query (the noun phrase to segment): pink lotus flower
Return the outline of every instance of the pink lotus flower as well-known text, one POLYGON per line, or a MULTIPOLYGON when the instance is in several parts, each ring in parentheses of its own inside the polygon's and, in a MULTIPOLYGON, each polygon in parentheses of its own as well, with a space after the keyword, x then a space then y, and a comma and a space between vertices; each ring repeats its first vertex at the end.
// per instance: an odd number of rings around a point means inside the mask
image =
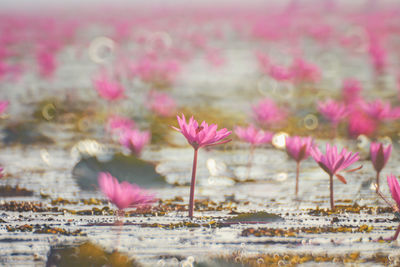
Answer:
POLYGON ((42 77, 47 78, 51 78, 53 75, 56 69, 57 65, 54 53, 45 48, 43 48, 38 51, 37 56, 37 61, 39 68, 39 72, 42 77))
POLYGON ((306 159, 310 156, 312 145, 313 147, 313 139, 310 137, 305 137, 303 138, 298 136, 295 136, 291 137, 286 137, 286 151, 288 155, 296 161, 296 178, 295 193, 297 198, 298 192, 299 173, 300 167, 300 162, 305 159, 306 159))
POLYGON ((106 100, 111 101, 117 100, 123 98, 124 96, 124 89, 118 82, 110 80, 104 72, 100 76, 96 77, 93 81, 95 89, 98 92, 99 96, 106 100))
POLYGON ((121 211, 129 207, 135 206, 136 207, 145 205, 155 202, 154 195, 142 189, 138 186, 125 181, 119 184, 118 180, 109 173, 105 172, 101 172, 98 176, 98 182, 100 189, 105 196, 121 211))
POLYGON ((389 102, 383 102, 383 101, 378 99, 378 100, 373 101, 368 103, 363 103, 361 106, 366 114, 372 118, 378 121, 384 120, 387 119, 391 119, 393 116, 391 105, 389 102))
POLYGON ((114 134, 119 134, 131 129, 135 127, 135 122, 132 120, 126 117, 115 115, 112 116, 108 118, 106 130, 114 134))
POLYGON ((357 137, 362 134, 368 136, 370 136, 376 131, 377 125, 376 121, 368 117, 367 115, 360 111, 357 110, 349 114, 349 126, 348 130, 350 135, 353 137, 357 137))
POLYGON ((292 74, 295 80, 295 82, 318 82, 321 78, 321 71, 318 66, 315 65, 311 63, 307 62, 301 58, 296 58, 293 62, 290 68, 292 74))
POLYGON ((324 102, 318 102, 318 110, 326 119, 330 121, 334 130, 335 135, 336 135, 337 129, 339 122, 346 118, 348 114, 348 111, 345 105, 342 103, 337 102, 331 99, 329 99, 324 102))
POLYGON ((349 78, 344 81, 342 89, 342 97, 345 103, 351 105, 353 105, 361 100, 361 98, 360 94, 362 90, 362 87, 359 81, 355 79, 349 78))
POLYGON ((293 78, 293 74, 291 70, 282 66, 278 65, 270 65, 269 68, 268 74, 274 79, 278 81, 287 81, 292 79, 293 78))
MULTIPOLYGON (((391 206, 397 218, 400 218, 399 209, 400 211, 400 186, 396 177, 392 174, 391 174, 387 176, 387 180, 392 197, 395 201, 397 205, 391 205, 383 196, 379 191, 377 191, 380 196, 391 206)), ((394 235, 391 239, 391 240, 395 240, 397 239, 400 232, 400 223, 394 235)))
POLYGON ((192 175, 190 192, 189 207, 189 217, 192 218, 194 209, 194 194, 196 173, 197 163, 197 156, 199 148, 209 146, 227 143, 232 140, 224 138, 228 137, 232 133, 225 128, 217 131, 218 125, 214 124, 209 125, 204 121, 199 125, 197 121, 192 116, 187 124, 184 114, 181 119, 178 115, 177 117, 179 128, 171 127, 184 135, 188 142, 194 149, 194 155, 192 171, 192 175))
POLYGON ((9 101, 0 101, 0 115, 5 112, 9 105, 9 101))
POLYGON ((271 100, 267 98, 264 99, 257 103, 257 105, 253 106, 253 111, 255 115, 256 120, 261 123, 269 126, 270 125, 274 124, 279 123, 286 119, 287 115, 286 111, 285 111, 277 106, 276 103, 271 100))
MULTIPOLYGON (((336 146, 331 147, 329 144, 326 144, 326 153, 324 156, 317 147, 311 148, 311 154, 314 159, 323 170, 329 175, 330 179, 330 201, 332 211, 335 207, 334 203, 333 192, 333 177, 334 175, 342 182, 346 184, 347 182, 343 176, 337 173, 347 168, 352 164, 359 160, 358 153, 353 153, 343 148, 339 155, 336 146)), ((361 167, 355 169, 346 171, 355 171, 361 167)))
POLYGON ((383 169, 387 162, 391 154, 392 149, 392 145, 389 144, 386 148, 384 148, 382 143, 376 143, 372 142, 370 145, 370 153, 371 159, 373 166, 376 171, 376 190, 379 190, 379 176, 382 169, 383 169))
POLYGON ((127 148, 134 153, 139 156, 144 147, 145 146, 150 142, 151 136, 150 132, 148 131, 144 131, 142 132, 136 129, 132 130, 129 129, 122 133, 121 132, 120 142, 123 146, 127 148))
POLYGON ((147 100, 146 107, 158 115, 164 117, 168 117, 176 113, 176 104, 174 99, 167 94, 166 93, 158 92, 154 90, 151 90, 148 95, 147 100))
POLYGON ((251 144, 252 146, 259 145, 271 142, 274 134, 270 132, 266 132, 258 129, 252 125, 250 125, 246 128, 237 126, 236 128, 235 126, 235 134, 242 140, 251 144))
POLYGON ((173 127, 172 128, 182 133, 185 137, 191 146, 196 150, 202 147, 221 144, 228 142, 232 140, 222 140, 231 134, 231 131, 229 131, 225 128, 217 131, 218 125, 214 124, 208 125, 204 120, 199 127, 199 125, 197 121, 192 116, 187 124, 184 114, 181 119, 178 115, 177 118, 180 129, 173 127))
POLYGON ((252 125, 251 125, 246 128, 242 127, 235 127, 235 132, 238 137, 242 140, 251 144, 250 151, 250 155, 248 165, 247 179, 250 175, 251 170, 254 152, 254 147, 262 144, 269 143, 271 142, 274 134, 270 132, 266 132, 258 129, 252 125))

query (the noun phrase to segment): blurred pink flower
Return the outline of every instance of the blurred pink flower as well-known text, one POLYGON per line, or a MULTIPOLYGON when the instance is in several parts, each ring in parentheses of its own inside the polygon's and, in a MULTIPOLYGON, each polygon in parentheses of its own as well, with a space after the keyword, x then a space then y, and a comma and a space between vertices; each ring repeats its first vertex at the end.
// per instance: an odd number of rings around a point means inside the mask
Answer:
POLYGON ((323 102, 318 102, 318 110, 325 118, 331 122, 333 127, 336 131, 337 126, 339 122, 346 118, 348 114, 348 111, 344 103, 337 102, 331 99, 329 99, 323 102))
POLYGON ((269 125, 267 126, 274 124, 279 123, 286 119, 287 115, 286 111, 285 111, 277 106, 277 104, 273 101, 267 98, 265 98, 252 107, 255 115, 256 120, 262 124, 269 125))
POLYGON ((289 69, 283 66, 278 65, 274 65, 270 64, 268 74, 274 79, 278 81, 287 81, 292 79, 293 77, 293 72, 289 69))
POLYGON ((181 118, 177 116, 178 123, 179 125, 179 129, 172 126, 172 128, 178 131, 184 135, 188 142, 194 149, 194 154, 192 171, 192 175, 189 200, 189 217, 193 219, 194 205, 194 194, 196 177, 197 161, 197 157, 199 148, 207 146, 222 144, 232 141, 229 139, 224 139, 232 133, 225 128, 217 131, 218 125, 214 124, 209 125, 204 121, 199 125, 197 121, 193 119, 193 115, 189 120, 188 124, 183 113, 181 118))
MULTIPOLYGON (((396 177, 392 174, 391 174, 387 176, 387 180, 391 194, 392 198, 395 200, 396 204, 397 205, 392 205, 393 210, 395 213, 397 218, 398 216, 399 218, 400 202, 400 186, 396 177)), ((400 223, 394 235, 391 239, 392 240, 397 240, 398 236, 400 232, 400 223)))
POLYGON ((192 116, 187 124, 184 114, 183 113, 181 119, 178 115, 177 117, 179 128, 173 127, 172 128, 182 133, 185 137, 191 146, 196 150, 202 147, 220 144, 226 143, 232 140, 229 139, 227 140, 222 140, 231 134, 231 131, 229 131, 225 128, 217 131, 218 125, 214 124, 209 125, 204 121, 199 125, 197 121, 192 116))
POLYGON ((41 48, 37 53, 36 58, 38 64, 39 70, 40 75, 45 78, 51 78, 53 75, 57 67, 56 59, 54 53, 55 55, 55 52, 45 48, 41 48))
POLYGON ((112 115, 114 116, 110 116, 107 122, 107 125, 106 130, 111 133, 115 134, 119 134, 131 129, 133 129, 135 126, 135 122, 129 118, 117 115, 112 115))
MULTIPOLYGON (((333 190, 333 178, 334 174, 342 183, 347 183, 345 179, 342 175, 338 174, 338 172, 347 168, 351 165, 359 160, 358 153, 353 153, 349 151, 349 153, 344 147, 339 155, 336 146, 332 146, 327 143, 326 146, 326 153, 324 156, 317 147, 311 147, 311 154, 314 159, 323 170, 329 175, 330 179, 330 199, 331 209, 334 210, 335 206, 334 207, 333 190)), ((348 171, 354 171, 355 169, 348 171)))
POLYGON ((376 190, 379 190, 379 176, 381 171, 385 166, 391 154, 392 150, 392 145, 390 144, 385 148, 384 148, 382 143, 378 143, 372 142, 370 145, 370 153, 371 159, 373 166, 377 173, 376 176, 376 183, 377 185, 376 190))
POLYGON ((134 63, 132 63, 130 67, 131 74, 134 76, 137 76, 142 80, 146 82, 153 82, 157 83, 161 82, 172 83, 176 80, 176 78, 180 71, 180 65, 178 61, 172 59, 170 60, 161 60, 156 57, 158 56, 147 56, 134 63))
POLYGON ((127 148, 134 153, 139 156, 144 147, 145 146, 150 142, 151 136, 150 132, 148 131, 144 131, 142 132, 136 129, 128 129, 121 133, 120 140, 120 144, 127 148))
POLYGON ((310 137, 304 137, 295 136, 291 137, 286 137, 285 141, 286 143, 286 151, 288 155, 296 161, 296 178, 295 193, 297 198, 298 192, 299 175, 300 167, 300 162, 305 159, 306 159, 310 156, 312 145, 313 147, 313 139, 310 137))
POLYGON ((392 119, 395 114, 393 114, 392 110, 391 105, 389 102, 385 102, 379 99, 377 100, 366 103, 362 103, 361 106, 365 113, 372 118, 378 121, 378 122, 382 120, 388 119, 392 119))
POLYGON ((352 105, 356 103, 361 99, 361 95, 360 94, 362 90, 362 87, 359 81, 355 79, 349 78, 350 79, 346 79, 343 83, 342 92, 342 97, 345 103, 350 105, 351 104, 352 105))
POLYGON ((9 105, 9 101, 0 101, 0 115, 5 112, 9 105))
POLYGON ((373 39, 370 43, 368 53, 369 51, 370 58, 371 60, 376 73, 378 74, 382 74, 387 64, 387 53, 386 49, 382 46, 381 42, 373 38, 373 39))
POLYGON ((356 110, 356 111, 350 113, 349 118, 349 126, 348 130, 350 135, 355 138, 362 134, 367 136, 371 136, 376 130, 377 129, 377 125, 376 121, 368 117, 367 115, 360 111, 356 110))
POLYGON ((252 125, 250 125, 246 128, 237 126, 236 128, 235 126, 235 134, 242 140, 251 144, 252 145, 258 145, 262 144, 269 143, 271 142, 274 134, 270 132, 268 132, 258 129, 252 125))
POLYGON ((95 90, 98 92, 99 96, 106 100, 111 101, 117 100, 123 98, 124 96, 124 89, 118 82, 114 81, 112 81, 104 72, 99 75, 99 76, 95 77, 93 81, 95 90))
POLYGON ((3 174, 4 168, 0 166, 0 178, 3 178, 4 174, 4 172, 3 174))
POLYGON ((316 65, 305 61, 304 59, 300 58, 296 58, 293 62, 290 68, 291 73, 295 80, 295 82, 313 82, 311 83, 318 82, 321 78, 321 72, 320 68, 316 65))
POLYGON ((167 117, 172 115, 176 113, 176 109, 177 109, 175 100, 167 94, 166 93, 158 92, 154 90, 151 90, 148 95, 147 98, 146 107, 152 111, 156 114, 163 117, 167 117))
POLYGON ((129 207, 138 207, 155 202, 154 195, 142 189, 138 186, 125 181, 119 184, 118 180, 109 173, 105 172, 101 172, 98 176, 98 183, 101 191, 113 204, 117 206, 119 210, 123 210, 129 207))

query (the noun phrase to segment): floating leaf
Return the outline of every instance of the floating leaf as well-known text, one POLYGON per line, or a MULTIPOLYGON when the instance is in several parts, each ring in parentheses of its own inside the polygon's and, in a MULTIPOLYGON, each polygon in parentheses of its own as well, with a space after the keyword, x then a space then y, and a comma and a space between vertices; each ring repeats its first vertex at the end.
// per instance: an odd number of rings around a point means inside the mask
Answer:
POLYGON ((81 159, 75 166, 72 171, 73 175, 81 189, 86 190, 95 190, 97 185, 98 172, 109 172, 120 181, 127 181, 145 187, 163 186, 167 184, 162 176, 155 171, 155 166, 132 155, 128 156, 120 154, 115 154, 111 160, 103 162, 98 160, 96 157, 90 157, 81 159))
POLYGON ((39 132, 37 128, 37 124, 34 122, 26 122, 24 123, 12 124, 7 126, 3 131, 4 135, 3 142, 7 145, 19 143, 25 145, 35 144, 39 143, 50 144, 54 142, 48 137, 39 132))
POLYGON ((280 216, 272 213, 264 212, 256 212, 254 213, 243 213, 236 216, 228 219, 223 222, 228 223, 267 223, 279 221, 281 221, 284 219, 280 216))

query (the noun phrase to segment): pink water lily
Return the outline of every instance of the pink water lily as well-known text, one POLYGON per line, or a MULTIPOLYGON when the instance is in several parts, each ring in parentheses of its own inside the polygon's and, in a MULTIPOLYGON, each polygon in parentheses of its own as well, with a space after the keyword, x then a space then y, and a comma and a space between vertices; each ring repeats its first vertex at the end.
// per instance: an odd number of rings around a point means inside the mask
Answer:
POLYGON ((123 146, 127 148, 133 152, 137 155, 140 155, 143 149, 150 141, 151 137, 151 133, 148 131, 140 131, 136 129, 128 129, 130 130, 126 130, 122 133, 121 134, 120 138, 120 142, 123 146))
POLYGON ((105 172, 101 172, 98 176, 98 182, 100 189, 105 196, 121 211, 129 207, 137 207, 149 204, 155 202, 154 195, 134 184, 124 181, 121 183, 117 182, 119 181, 109 173, 105 172))
POLYGON ((249 125, 247 128, 243 127, 238 127, 240 126, 235 127, 235 134, 242 140, 249 143, 253 146, 254 146, 271 142, 274 134, 270 132, 261 130, 256 128, 254 125, 249 125))
POLYGON ((148 95, 147 98, 146 107, 152 111, 156 114, 162 117, 167 117, 172 115, 175 114, 177 108, 175 100, 172 97, 165 93, 154 91, 156 90, 151 90, 148 95))
POLYGON ((392 146, 390 143, 385 149, 382 143, 376 143, 372 142, 370 145, 370 153, 371 159, 373 166, 376 171, 376 190, 379 190, 379 176, 382 169, 383 169, 387 162, 391 154, 392 150, 392 146))
MULTIPOLYGON (((331 146, 330 144, 326 144, 326 152, 324 156, 317 147, 311 147, 311 154, 314 159, 323 170, 329 175, 330 179, 330 203, 332 211, 335 207, 334 203, 333 192, 333 177, 334 175, 342 182, 346 184, 347 182, 343 176, 338 173, 338 172, 343 170, 347 168, 354 163, 360 159, 358 153, 354 153, 346 150, 344 147, 339 154, 336 146, 331 146)), ((360 168, 362 167, 347 171, 354 171, 360 168)))
POLYGON ((135 122, 129 118, 117 115, 112 115, 114 116, 110 116, 107 122, 107 125, 106 130, 114 134, 120 134, 135 127, 135 122))
POLYGON ((117 100, 123 98, 125 89, 117 82, 112 80, 104 73, 103 72, 100 76, 96 77, 93 81, 95 89, 99 95, 101 97, 106 100, 111 101, 117 100))
POLYGON ((214 145, 221 144, 231 141, 232 140, 223 140, 231 134, 231 131, 229 131, 225 128, 217 131, 218 125, 214 124, 209 125, 204 121, 199 125, 197 121, 192 116, 187 124, 184 114, 181 119, 178 115, 177 117, 178 123, 180 128, 172 127, 174 129, 182 133, 185 137, 191 146, 196 150, 202 147, 214 145))
POLYGON ((311 149, 313 145, 313 139, 310 137, 304 137, 295 136, 291 137, 286 137, 285 143, 286 145, 286 151, 288 155, 296 161, 296 179, 295 190, 296 198, 298 194, 299 180, 300 162, 303 160, 307 159, 310 155, 311 153, 311 149))
POLYGON ((190 190, 189 209, 189 217, 193 219, 194 203, 194 197, 195 183, 197 164, 197 156, 199 148, 207 146, 222 144, 229 142, 232 139, 224 139, 232 133, 225 128, 217 131, 218 125, 214 124, 209 125, 204 121, 199 125, 197 121, 192 116, 187 124, 184 114, 182 114, 182 118, 177 116, 178 123, 179 125, 179 129, 172 126, 172 128, 180 132, 184 135, 188 142, 194 149, 194 153, 191 184, 190 190))
POLYGON ((247 179, 250 175, 251 170, 254 153, 254 148, 259 145, 269 143, 271 142, 274 134, 270 132, 261 130, 262 129, 257 129, 254 125, 250 125, 246 128, 237 126, 234 131, 237 136, 242 140, 251 144, 250 149, 250 155, 248 165, 247 179))
POLYGON ((270 125, 274 125, 281 122, 286 119, 287 115, 287 112, 283 109, 278 106, 275 102, 267 98, 265 98, 257 103, 256 105, 252 107, 256 120, 260 123, 268 126, 270 125))
POLYGON ((323 102, 318 102, 318 110, 326 119, 330 121, 334 130, 335 135, 336 135, 337 129, 339 122, 346 118, 348 114, 348 111, 344 103, 337 102, 331 99, 329 99, 323 102))

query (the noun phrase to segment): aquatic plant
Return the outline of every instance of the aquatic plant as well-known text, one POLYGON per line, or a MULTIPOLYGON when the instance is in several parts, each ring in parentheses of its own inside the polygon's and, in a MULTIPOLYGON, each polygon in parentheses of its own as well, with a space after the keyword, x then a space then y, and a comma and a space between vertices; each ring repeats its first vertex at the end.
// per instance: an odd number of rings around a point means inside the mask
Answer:
POLYGON ((335 137, 337 133, 337 127, 340 122, 341 121, 347 117, 348 113, 348 111, 344 103, 337 102, 331 99, 329 99, 323 102, 318 102, 318 111, 328 120, 329 120, 332 126, 334 133, 335 137))
POLYGON ((150 131, 142 131, 135 129, 127 129, 121 133, 120 138, 119 140, 120 144, 129 149, 129 150, 137 155, 140 155, 144 147, 149 143, 151 138, 151 134, 150 131))
POLYGON ((286 145, 286 151, 288 155, 296 161, 296 175, 295 194, 297 198, 298 193, 299 175, 300 167, 300 163, 301 161, 306 159, 310 156, 311 152, 311 149, 313 145, 313 139, 310 137, 304 137, 295 136, 291 137, 286 137, 285 141, 286 145))
MULTIPOLYGON (((352 153, 351 151, 347 151, 344 147, 339 155, 336 146, 332 146, 327 143, 326 146, 326 152, 324 156, 317 147, 311 147, 311 154, 314 159, 323 170, 329 175, 330 181, 330 205, 332 210, 335 210, 333 191, 333 176, 335 175, 341 182, 346 184, 347 182, 343 176, 338 173, 338 172, 347 168, 354 163, 360 159, 358 153, 352 153)), ((346 170, 349 172, 357 170, 361 168, 361 166, 351 170, 346 170)))
POLYGON ((237 126, 234 130, 236 135, 243 141, 250 143, 250 154, 248 166, 248 171, 247 178, 248 178, 250 173, 253 157, 254 152, 254 148, 259 145, 269 143, 271 142, 274 134, 270 132, 261 130, 256 128, 254 125, 250 125, 246 128, 237 126))
POLYGON ((152 90, 148 93, 147 98, 146 107, 153 112, 158 115, 162 117, 168 117, 176 113, 176 108, 177 108, 175 100, 172 97, 165 93, 154 91, 156 90, 152 90))
POLYGON ((106 130, 112 134, 120 134, 126 131, 126 130, 133 129, 135 126, 135 122, 129 118, 117 115, 112 115, 114 116, 110 116, 107 121, 106 130))
POLYGON ((278 106, 273 100, 266 98, 265 98, 252 107, 253 109, 254 115, 257 121, 262 124, 268 126, 274 125, 281 122, 286 119, 287 115, 287 112, 278 106))
MULTIPOLYGON (((387 200, 387 198, 382 194, 378 188, 377 187, 376 193, 391 207, 392 207, 394 213, 397 218, 400 219, 400 186, 398 182, 396 177, 392 174, 391 174, 387 176, 387 180, 389 188, 390 191, 393 199, 395 200, 396 204, 393 204, 387 200)), ((400 232, 400 223, 396 231, 394 236, 388 240, 395 240, 397 239, 400 232)))
POLYGON ((376 143, 372 142, 370 145, 370 155, 373 166, 376 172, 376 189, 378 192, 379 188, 379 176, 381 171, 385 166, 391 154, 392 150, 392 146, 390 143, 385 149, 382 143, 376 143))
POLYGON ((191 185, 190 189, 189 212, 189 217, 193 219, 194 203, 194 197, 195 183, 197 164, 197 156, 199 148, 210 146, 227 143, 232 139, 224 139, 232 133, 225 128, 217 131, 218 125, 216 124, 212 124, 208 125, 204 120, 200 125, 192 116, 187 124, 184 114, 182 114, 182 118, 177 115, 177 120, 179 125, 179 129, 172 126, 172 128, 178 131, 184 135, 188 142, 194 149, 194 154, 192 172, 191 185))
POLYGON ((116 81, 111 80, 106 74, 107 73, 103 72, 100 75, 96 76, 93 80, 94 87, 100 97, 106 100, 111 101, 117 100, 123 98, 125 89, 116 81))
POLYGON ((105 172, 101 172, 98 176, 98 182, 100 189, 105 196, 115 205, 116 205, 120 212, 129 207, 138 207, 152 203, 155 201, 154 195, 134 184, 124 181, 121 183, 117 182, 119 181, 109 173, 105 172))

